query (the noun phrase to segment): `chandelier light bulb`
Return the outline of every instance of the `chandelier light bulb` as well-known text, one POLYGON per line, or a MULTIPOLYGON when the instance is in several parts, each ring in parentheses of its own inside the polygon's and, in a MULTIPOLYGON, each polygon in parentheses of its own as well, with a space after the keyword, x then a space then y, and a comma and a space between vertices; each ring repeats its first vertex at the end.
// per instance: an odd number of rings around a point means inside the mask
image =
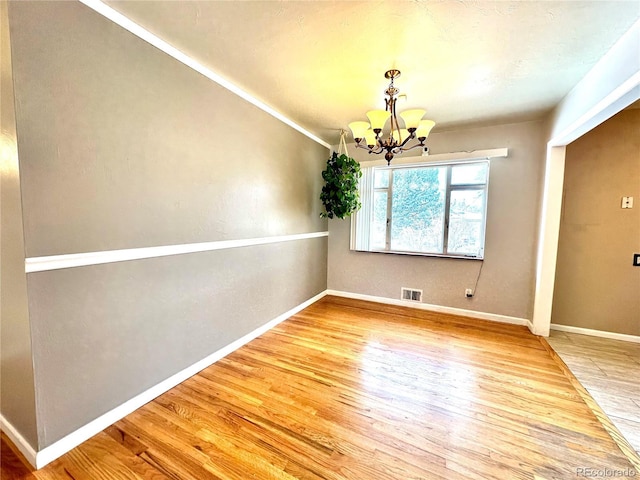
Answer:
POLYGON ((417 129, 422 118, 426 114, 425 110, 421 109, 411 109, 400 113, 400 117, 404 120, 405 126, 409 130, 413 129, 417 129))
POLYGON ((371 129, 365 130, 364 137, 366 141, 366 145, 372 148, 376 146, 377 142, 376 133, 371 129))
POLYGON ((382 110, 373 110, 366 113, 371 123, 371 127, 374 131, 379 130, 377 131, 382 131, 387 121, 391 115, 390 111, 382 110))
POLYGON ((368 122, 360 121, 352 122, 348 125, 352 132, 354 139, 360 139, 364 138, 366 131, 370 128, 370 124, 368 122))
POLYGON ((428 137, 431 130, 434 127, 435 123, 433 120, 421 120, 417 129, 415 133, 417 138, 421 139, 422 138, 426 139, 428 137))

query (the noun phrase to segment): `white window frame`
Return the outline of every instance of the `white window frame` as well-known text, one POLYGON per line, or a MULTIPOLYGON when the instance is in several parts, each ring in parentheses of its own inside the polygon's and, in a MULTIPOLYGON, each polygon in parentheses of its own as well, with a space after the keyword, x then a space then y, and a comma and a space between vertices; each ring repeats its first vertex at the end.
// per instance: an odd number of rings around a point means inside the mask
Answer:
POLYGON ((351 219, 351 239, 350 246, 351 250, 377 253, 386 253, 438 257, 473 259, 480 260, 484 259, 487 218, 487 210, 489 191, 489 179, 490 163, 488 159, 507 156, 509 150, 505 148, 476 152, 464 152, 448 154, 432 155, 428 157, 411 157, 393 161, 394 165, 387 167, 381 161, 365 162, 361 164, 363 173, 359 185, 362 208, 351 219), (391 174, 388 188, 383 190, 388 191, 386 238, 385 249, 370 249, 370 228, 373 218, 374 168, 395 170, 405 168, 441 167, 448 166, 445 200, 445 222, 443 234, 443 253, 437 253, 396 250, 390 250, 392 179, 391 174), (448 241, 451 192, 457 190, 484 190, 484 204, 481 237, 481 247, 478 255, 448 253, 448 241), (487 162, 487 179, 485 184, 457 185, 451 185, 451 166, 475 163, 487 162))

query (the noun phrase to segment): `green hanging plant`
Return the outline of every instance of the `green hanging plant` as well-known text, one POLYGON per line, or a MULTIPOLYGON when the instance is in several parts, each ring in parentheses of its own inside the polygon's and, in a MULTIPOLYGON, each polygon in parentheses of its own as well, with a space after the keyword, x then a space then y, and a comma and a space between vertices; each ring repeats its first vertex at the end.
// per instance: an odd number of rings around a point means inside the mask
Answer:
POLYGON ((326 211, 319 215, 324 218, 332 218, 336 217, 342 219, 349 216, 360 208, 361 204, 359 200, 358 181, 362 174, 359 163, 347 155, 334 152, 327 162, 327 168, 322 172, 322 176, 326 183, 323 187, 320 197, 326 211))

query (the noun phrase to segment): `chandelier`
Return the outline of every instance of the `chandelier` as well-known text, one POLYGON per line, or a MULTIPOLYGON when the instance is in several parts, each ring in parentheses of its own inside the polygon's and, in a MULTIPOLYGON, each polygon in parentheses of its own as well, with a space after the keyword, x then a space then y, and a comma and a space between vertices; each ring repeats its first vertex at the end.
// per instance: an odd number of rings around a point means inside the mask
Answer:
POLYGON ((431 120, 422 120, 426 110, 418 109, 405 110, 400 115, 404 122, 405 129, 400 127, 396 114, 396 103, 399 90, 394 87, 394 80, 400 76, 401 72, 395 69, 385 72, 385 78, 390 80, 389 87, 384 91, 388 98, 385 99, 386 105, 386 110, 374 110, 366 112, 370 122, 358 121, 349 124, 357 147, 365 149, 371 154, 380 154, 384 152, 388 165, 395 155, 401 154, 405 151, 420 147, 429 152, 424 143, 435 123, 431 120), (390 130, 387 135, 382 132, 390 117, 390 130), (417 140, 417 143, 408 143, 413 140, 417 140))

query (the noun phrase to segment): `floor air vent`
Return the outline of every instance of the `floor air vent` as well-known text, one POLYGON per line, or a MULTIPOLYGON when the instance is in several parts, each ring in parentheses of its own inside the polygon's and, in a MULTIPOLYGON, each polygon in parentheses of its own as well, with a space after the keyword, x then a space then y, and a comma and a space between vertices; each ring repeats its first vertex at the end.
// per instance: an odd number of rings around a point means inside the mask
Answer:
POLYGON ((411 301, 418 302, 422 302, 422 290, 407 288, 402 286, 401 291, 401 299, 411 301))

